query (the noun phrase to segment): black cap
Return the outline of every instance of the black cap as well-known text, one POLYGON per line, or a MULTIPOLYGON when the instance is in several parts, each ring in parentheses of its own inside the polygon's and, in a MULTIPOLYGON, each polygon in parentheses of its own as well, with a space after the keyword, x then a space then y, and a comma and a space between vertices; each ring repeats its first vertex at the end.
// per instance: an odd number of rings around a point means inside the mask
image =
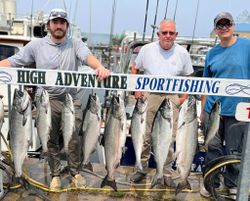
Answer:
POLYGON ((223 12, 219 13, 215 18, 214 21, 214 26, 215 28, 217 24, 221 19, 225 19, 229 20, 233 25, 234 23, 234 21, 232 15, 228 12, 223 12))

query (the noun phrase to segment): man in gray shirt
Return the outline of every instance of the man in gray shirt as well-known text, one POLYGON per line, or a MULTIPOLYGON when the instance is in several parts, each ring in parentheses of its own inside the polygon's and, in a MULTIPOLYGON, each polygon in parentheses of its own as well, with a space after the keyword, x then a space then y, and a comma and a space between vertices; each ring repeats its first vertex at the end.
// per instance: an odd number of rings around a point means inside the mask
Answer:
MULTIPOLYGON (((62 9, 52 9, 47 24, 50 34, 41 39, 34 40, 30 42, 16 54, 4 60, 0 61, 0 66, 8 67, 29 66, 35 64, 38 69, 48 69, 78 71, 78 63, 85 63, 95 70, 99 81, 109 76, 110 72, 108 69, 104 68, 102 64, 93 56, 88 48, 81 40, 74 39, 67 37, 67 31, 69 27, 69 21, 67 17, 67 13, 62 9)), ((80 100, 77 99, 76 94, 76 89, 44 86, 43 88, 38 87, 36 94, 38 97, 41 93, 42 89, 46 89, 49 94, 52 113, 52 129, 50 133, 50 138, 48 142, 49 158, 49 167, 50 165, 52 179, 50 185, 50 190, 59 190, 61 187, 60 171, 61 167, 59 151, 60 153, 59 139, 61 123, 61 113, 66 93, 69 93, 73 97, 75 110, 75 126, 76 128, 69 144, 68 159, 69 170, 72 176, 72 180, 75 187, 85 187, 86 182, 79 172, 78 167, 80 163, 79 134, 81 127, 82 117, 82 113, 80 100)))

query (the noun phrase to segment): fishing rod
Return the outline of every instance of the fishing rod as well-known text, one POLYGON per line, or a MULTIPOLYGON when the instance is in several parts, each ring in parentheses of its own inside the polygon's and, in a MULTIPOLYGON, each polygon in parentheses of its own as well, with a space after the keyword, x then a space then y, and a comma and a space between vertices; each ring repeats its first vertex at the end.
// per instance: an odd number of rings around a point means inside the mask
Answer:
POLYGON ((169 0, 167 0, 167 3, 165 12, 164 19, 166 19, 167 13, 168 8, 169 0))
POLYGON ((156 9, 154 21, 154 23, 152 27, 153 29, 151 39, 151 41, 153 41, 156 27, 156 23, 158 12, 158 10, 159 0, 157 0, 156 9))
POLYGON ((197 1, 196 13, 195 17, 195 21, 193 29, 192 38, 192 42, 193 44, 193 40, 195 36, 196 27, 198 15, 199 7, 199 2, 200 0, 197 1))
POLYGON ((108 67, 110 70, 111 60, 111 56, 112 42, 114 27, 115 14, 116 10, 116 0, 113 0, 112 12, 111 25, 110 33, 109 46, 109 60, 108 67))
POLYGON ((147 15, 148 15, 148 14, 149 0, 147 0, 146 5, 145 17, 144 24, 143 34, 142 41, 144 42, 146 31, 147 15))

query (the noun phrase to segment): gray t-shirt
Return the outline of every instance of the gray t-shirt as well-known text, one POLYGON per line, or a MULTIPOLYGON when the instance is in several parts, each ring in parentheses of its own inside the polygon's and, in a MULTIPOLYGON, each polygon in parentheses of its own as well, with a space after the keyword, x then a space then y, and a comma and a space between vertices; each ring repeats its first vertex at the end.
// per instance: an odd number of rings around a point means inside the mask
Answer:
MULTIPOLYGON (((18 67, 22 66, 27 67, 31 66, 35 64, 37 69, 48 69, 52 70, 54 69, 63 70, 78 71, 78 64, 86 63, 87 57, 92 54, 86 45, 79 39, 66 38, 64 42, 60 44, 55 44, 51 39, 49 35, 41 39, 37 39, 30 42, 17 53, 8 59, 13 67, 18 67)), ((70 93, 74 99, 78 89, 71 88, 57 87, 53 87, 47 86, 42 88, 47 90, 51 98, 56 98, 60 100, 63 100, 65 96, 65 93, 70 93)), ((41 92, 41 87, 38 87, 37 94, 38 96, 41 92)))
POLYGON ((144 74, 152 75, 175 76, 183 76, 192 74, 194 72, 190 56, 186 49, 178 44, 174 43, 174 44, 169 50, 165 50, 160 47, 159 41, 154 41, 156 42, 153 42, 143 46, 140 51, 135 61, 137 69, 145 71, 144 72, 144 74))

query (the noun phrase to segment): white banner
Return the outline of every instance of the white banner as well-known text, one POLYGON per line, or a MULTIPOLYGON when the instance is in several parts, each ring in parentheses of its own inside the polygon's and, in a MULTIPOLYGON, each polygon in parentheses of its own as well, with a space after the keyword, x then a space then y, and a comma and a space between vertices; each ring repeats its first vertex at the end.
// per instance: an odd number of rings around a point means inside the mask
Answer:
POLYGON ((112 74, 107 78, 101 82, 98 82, 97 77, 94 73, 88 73, 76 71, 45 70, 41 69, 17 68, 12 68, 0 67, 0 84, 36 85, 45 86, 65 87, 82 88, 104 89, 113 90, 140 91, 146 91, 164 93, 172 93, 181 94, 185 93, 189 94, 212 95, 246 97, 250 97, 250 80, 234 79, 218 79, 195 77, 184 77, 180 76, 172 77, 168 77, 160 75, 142 75, 120 74, 112 74))

